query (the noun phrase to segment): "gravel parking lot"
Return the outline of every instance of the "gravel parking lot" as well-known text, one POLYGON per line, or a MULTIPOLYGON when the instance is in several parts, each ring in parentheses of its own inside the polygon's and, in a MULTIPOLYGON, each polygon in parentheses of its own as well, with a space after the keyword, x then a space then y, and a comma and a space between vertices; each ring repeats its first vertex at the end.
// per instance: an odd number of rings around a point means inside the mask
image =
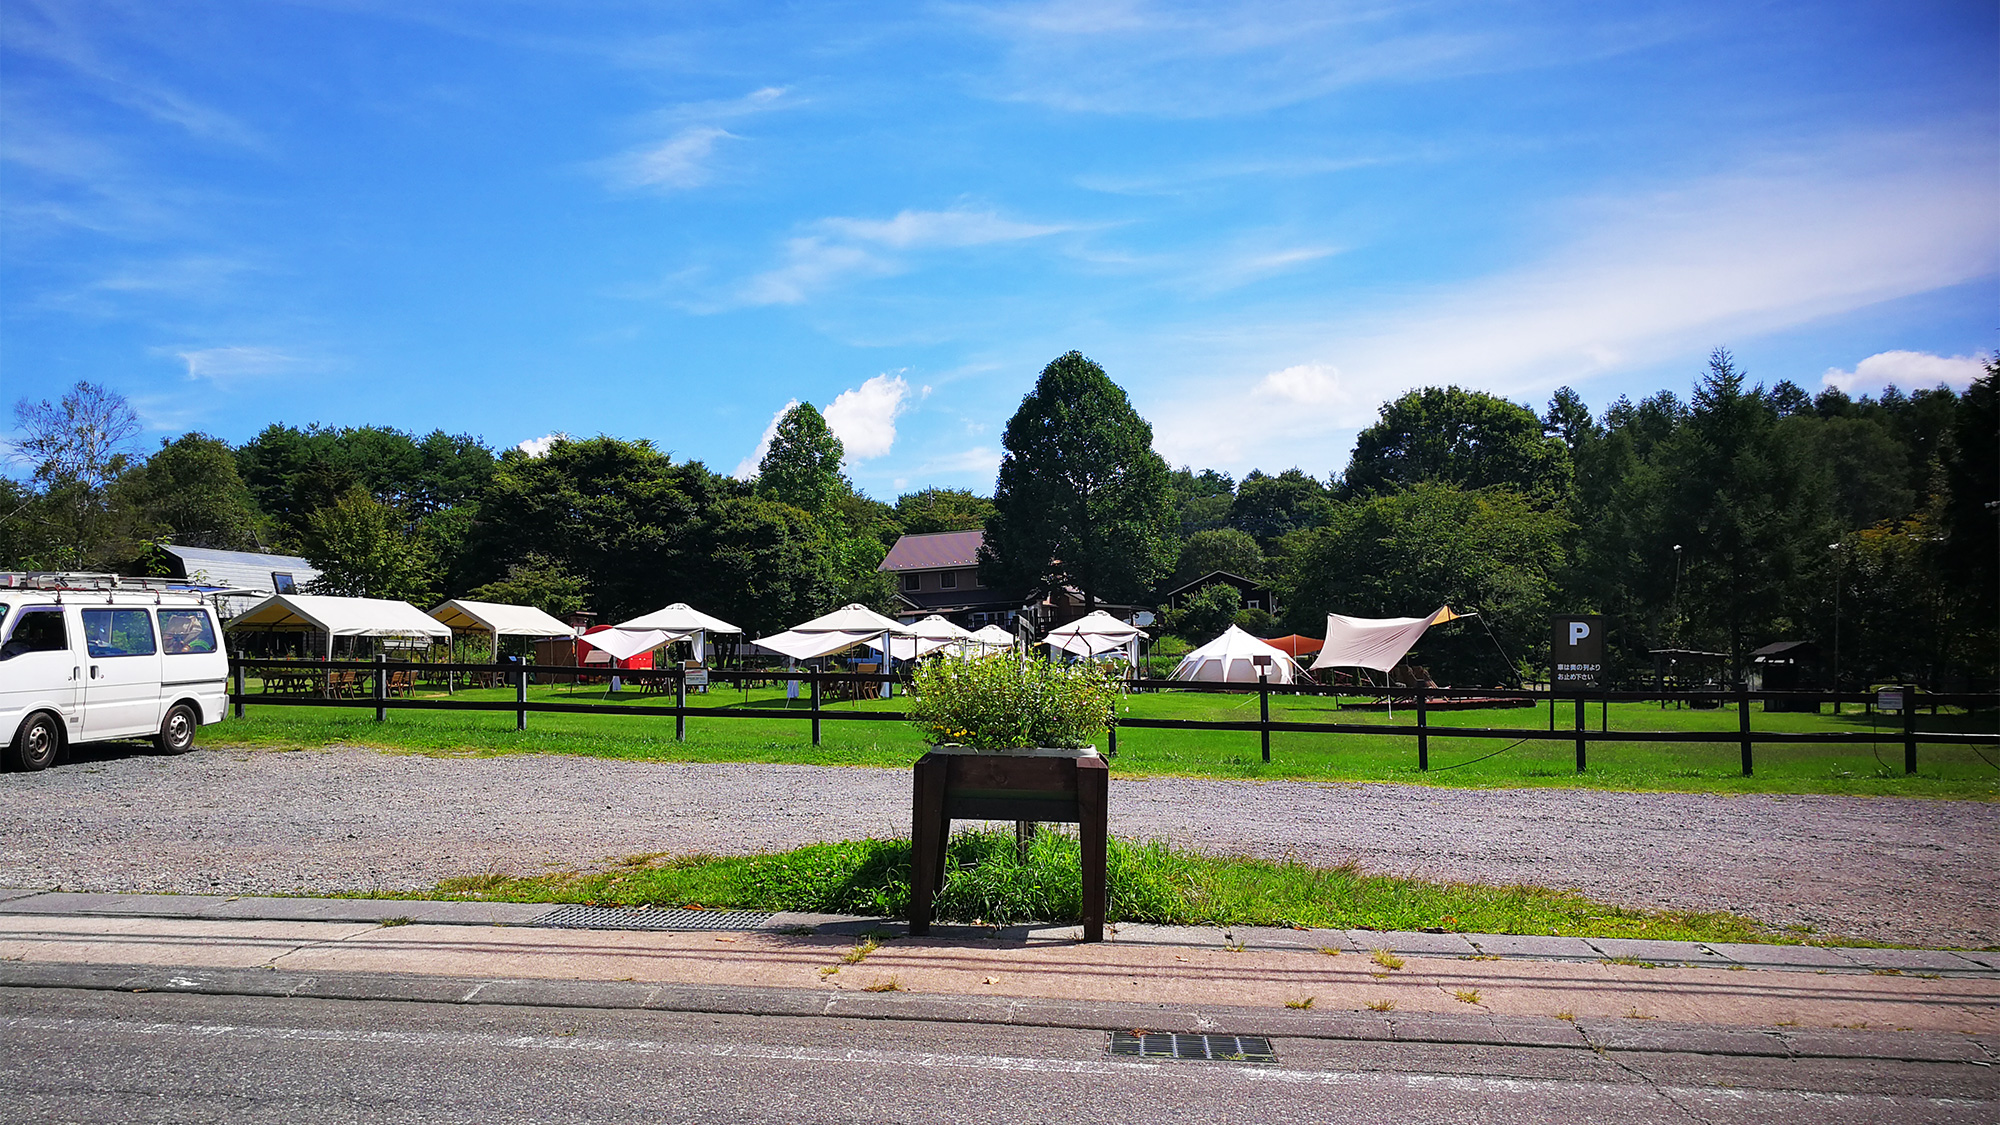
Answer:
MULTIPOLYGON (((526 874, 652 852, 753 852, 819 841, 908 832, 909 778, 903 771, 777 765, 636 763, 567 756, 439 758, 350 749, 295 751, 202 750, 174 759, 123 746, 80 750, 75 762, 38 774, 0 774, 0 885, 115 891, 255 893, 425 888, 446 877, 495 871, 526 874)), ((1369 869, 1439 878, 1577 888, 1600 899, 1642 906, 1732 910, 1777 923, 1884 941, 1969 947, 2000 942, 2000 876, 1991 860, 2000 837, 2000 806, 1991 803, 1809 796, 1722 796, 1561 790, 1459 790, 1389 785, 1153 779, 1113 781, 1112 830, 1123 837, 1162 838, 1198 849, 1335 863, 1353 858, 1369 869)))

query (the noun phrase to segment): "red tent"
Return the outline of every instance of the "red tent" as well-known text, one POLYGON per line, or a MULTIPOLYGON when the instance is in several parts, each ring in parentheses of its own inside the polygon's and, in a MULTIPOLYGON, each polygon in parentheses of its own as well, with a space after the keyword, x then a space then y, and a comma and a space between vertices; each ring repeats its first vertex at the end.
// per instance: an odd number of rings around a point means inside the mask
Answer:
POLYGON ((1273 647, 1277 648, 1296 658, 1319 652, 1322 648, 1324 643, 1323 639, 1297 635, 1286 636, 1286 637, 1271 639, 1265 642, 1273 647))

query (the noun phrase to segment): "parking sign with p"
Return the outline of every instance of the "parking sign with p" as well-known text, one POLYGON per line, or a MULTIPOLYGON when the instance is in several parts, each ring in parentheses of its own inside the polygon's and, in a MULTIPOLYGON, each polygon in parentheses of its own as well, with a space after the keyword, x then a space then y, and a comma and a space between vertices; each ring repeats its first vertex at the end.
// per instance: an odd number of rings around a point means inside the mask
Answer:
POLYGON ((1575 686, 1595 685, 1600 681, 1603 668, 1603 617, 1599 615, 1554 616, 1551 633, 1551 667, 1553 684, 1575 686))

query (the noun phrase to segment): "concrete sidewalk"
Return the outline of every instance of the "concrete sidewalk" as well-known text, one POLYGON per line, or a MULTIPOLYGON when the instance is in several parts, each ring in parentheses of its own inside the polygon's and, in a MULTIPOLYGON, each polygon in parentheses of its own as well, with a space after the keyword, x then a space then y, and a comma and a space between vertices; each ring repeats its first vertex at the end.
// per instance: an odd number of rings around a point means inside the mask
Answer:
MULTIPOLYGON (((937 927, 930 938, 903 938, 903 926, 872 919, 787 914, 696 918, 737 929, 571 929, 542 926, 559 906, 383 900, 271 899, 10 892, 0 906, 0 986, 99 988, 846 1016, 1306 1036, 1572 1046, 1669 1042, 1721 1052, 1845 1051, 1844 1057, 1941 1059, 1987 1065, 2000 1060, 2000 972, 1987 954, 1340 931, 1240 930, 1123 926, 1103 945, 1078 944, 1074 928, 937 927)), ((657 912, 612 912, 625 925, 676 921, 657 912)))

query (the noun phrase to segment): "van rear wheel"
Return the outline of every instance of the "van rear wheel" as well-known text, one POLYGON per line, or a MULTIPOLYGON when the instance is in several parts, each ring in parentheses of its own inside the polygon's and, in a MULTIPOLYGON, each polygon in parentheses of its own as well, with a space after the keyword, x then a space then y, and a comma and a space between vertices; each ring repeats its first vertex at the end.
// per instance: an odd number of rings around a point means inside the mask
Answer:
POLYGON ((155 739, 156 746, 163 753, 173 755, 186 753, 193 748, 198 719, 192 709, 187 704, 176 704, 165 714, 160 732, 155 739))
POLYGON ((23 721, 8 752, 8 764, 13 768, 25 771, 37 771, 45 769, 53 763, 61 745, 61 731, 54 718, 46 713, 36 713, 23 721))

